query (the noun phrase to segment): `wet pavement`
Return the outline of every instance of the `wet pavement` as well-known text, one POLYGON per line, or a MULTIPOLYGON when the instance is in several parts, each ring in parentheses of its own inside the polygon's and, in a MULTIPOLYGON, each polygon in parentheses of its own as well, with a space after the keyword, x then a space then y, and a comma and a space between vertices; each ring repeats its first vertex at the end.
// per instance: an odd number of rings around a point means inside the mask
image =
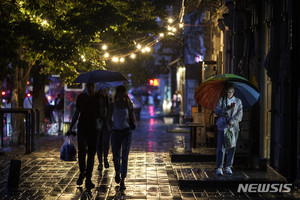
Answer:
MULTIPOLYGON (((198 185, 188 185, 192 182, 181 182, 190 178, 184 178, 179 175, 192 175, 195 179, 197 173, 201 176, 208 171, 214 178, 214 162, 209 162, 193 163, 189 162, 177 163, 171 162, 171 157, 169 151, 170 147, 175 147, 183 149, 189 147, 189 133, 185 132, 176 132, 168 131, 175 125, 169 124, 165 124, 161 114, 156 112, 151 106, 141 112, 141 120, 137 127, 133 132, 133 138, 132 145, 129 157, 128 174, 125 182, 127 190, 121 192, 118 185, 114 180, 114 174, 111 151, 109 155, 109 161, 110 167, 103 170, 101 174, 96 168, 98 164, 95 156, 95 166, 92 179, 96 187, 88 192, 83 185, 79 187, 75 184, 79 174, 78 164, 76 161, 68 162, 60 160, 60 149, 64 141, 63 136, 44 136, 40 138, 40 148, 30 154, 24 154, 24 147, 5 147, 5 154, 0 156, 0 199, 100 199, 300 199, 299 192, 295 191, 288 193, 238 193, 234 187, 224 185, 220 187, 221 182, 213 181, 211 185, 205 185, 203 181, 198 185), (7 187, 7 182, 11 159, 16 159, 21 160, 21 174, 18 188, 11 188, 7 187)), ((242 174, 241 170, 237 169, 237 174, 242 174)), ((253 177, 260 172, 253 172, 253 177)), ((200 179, 206 181, 212 180, 208 180, 200 179)))

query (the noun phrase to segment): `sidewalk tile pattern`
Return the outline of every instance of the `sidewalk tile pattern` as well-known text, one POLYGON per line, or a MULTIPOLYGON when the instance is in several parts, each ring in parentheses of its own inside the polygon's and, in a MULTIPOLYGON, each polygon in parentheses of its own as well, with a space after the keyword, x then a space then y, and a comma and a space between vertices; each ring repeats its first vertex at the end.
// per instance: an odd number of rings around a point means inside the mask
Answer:
MULTIPOLYGON (((230 188, 219 188, 217 186, 211 188, 189 187, 179 187, 178 181, 176 177, 180 171, 185 168, 193 170, 187 170, 184 175, 189 179, 204 179, 210 175, 198 170, 202 168, 189 163, 176 164, 171 162, 169 148, 176 146, 182 148, 188 144, 189 138, 189 133, 171 133, 167 131, 171 125, 165 125, 162 120, 155 118, 147 119, 143 118, 137 128, 133 133, 133 141, 128 164, 128 175, 125 182, 127 190, 122 192, 114 180, 114 172, 111 151, 109 154, 109 161, 110 167, 101 173, 95 167, 92 179, 96 187, 90 191, 85 189, 84 184, 80 188, 75 184, 79 174, 78 164, 76 161, 68 162, 59 160, 60 150, 64 140, 61 136, 41 137, 40 149, 27 155, 24 154, 24 147, 14 148, 5 148, 8 152, 4 155, 0 156, 0 200, 19 199, 71 200, 84 199, 159 199, 187 199, 256 199, 282 199, 290 197, 296 198, 300 197, 297 192, 287 194, 283 193, 277 194, 238 193, 230 188), (18 159, 22 161, 19 187, 14 189, 7 187, 7 181, 11 159, 18 159)), ((97 166, 98 162, 95 156, 95 166, 97 166)), ((215 166, 208 166, 213 171, 215 166)))

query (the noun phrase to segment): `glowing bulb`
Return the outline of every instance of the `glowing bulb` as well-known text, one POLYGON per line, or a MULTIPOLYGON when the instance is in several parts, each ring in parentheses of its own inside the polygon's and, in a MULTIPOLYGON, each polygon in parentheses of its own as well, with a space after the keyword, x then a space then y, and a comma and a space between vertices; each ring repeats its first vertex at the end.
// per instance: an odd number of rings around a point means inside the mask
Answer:
POLYGON ((141 49, 142 46, 139 44, 137 46, 138 49, 141 49))
POLYGON ((168 32, 168 35, 174 35, 174 33, 170 32, 168 32))
POLYGON ((83 58, 83 62, 86 62, 86 60, 87 59, 83 58))
POLYGON ((107 49, 107 45, 104 44, 102 47, 102 50, 106 50, 107 49))
POLYGON ((149 47, 145 47, 145 51, 148 52, 150 52, 151 49, 149 47))
POLYGON ((142 49, 141 52, 144 53, 147 51, 144 49, 142 49))
POLYGON ((114 62, 118 62, 119 61, 118 57, 113 57, 112 60, 114 62))
POLYGON ((84 59, 84 55, 81 55, 81 59, 84 59))
POLYGON ((159 35, 160 37, 164 37, 164 33, 160 33, 159 35))
POLYGON ((172 31, 175 32, 176 32, 177 29, 176 28, 172 28, 172 31))
POLYGON ((136 53, 135 55, 134 53, 129 56, 133 59, 137 58, 136 57, 136 53))
POLYGON ((169 31, 172 30, 172 29, 169 25, 167 28, 169 31))
POLYGON ((109 57, 109 53, 106 53, 105 52, 104 57, 108 58, 106 57, 109 57))
POLYGON ((40 24, 43 26, 47 25, 48 24, 47 20, 42 20, 44 21, 40 24))
POLYGON ((184 26, 183 22, 182 24, 181 22, 179 25, 180 28, 183 28, 184 26))
POLYGON ((169 23, 173 23, 173 19, 171 18, 169 18, 168 21, 169 23))
POLYGON ((123 63, 125 60, 122 56, 119 60, 121 60, 119 61, 123 63))

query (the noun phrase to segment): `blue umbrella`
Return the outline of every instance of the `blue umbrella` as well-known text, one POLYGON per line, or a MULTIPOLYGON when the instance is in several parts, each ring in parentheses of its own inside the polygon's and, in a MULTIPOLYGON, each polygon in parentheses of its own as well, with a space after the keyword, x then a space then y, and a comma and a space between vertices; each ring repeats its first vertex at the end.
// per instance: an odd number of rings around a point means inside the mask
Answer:
MULTIPOLYGON (((257 91, 256 88, 254 88, 251 86, 245 83, 235 81, 232 81, 233 85, 234 83, 235 89, 235 96, 242 100, 243 108, 248 108, 255 104, 258 100, 260 95, 257 91)), ((230 82, 231 82, 231 81, 227 81, 230 82)))
POLYGON ((120 73, 115 71, 101 70, 93 70, 95 71, 91 71, 84 73, 80 74, 73 82, 74 83, 89 83, 106 82, 111 82, 120 81, 130 82, 120 73))

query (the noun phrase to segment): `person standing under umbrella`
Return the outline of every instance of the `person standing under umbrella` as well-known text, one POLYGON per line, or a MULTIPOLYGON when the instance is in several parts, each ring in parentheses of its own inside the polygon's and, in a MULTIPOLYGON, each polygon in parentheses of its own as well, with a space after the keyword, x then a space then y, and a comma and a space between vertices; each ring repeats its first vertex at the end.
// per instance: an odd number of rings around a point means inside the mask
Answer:
POLYGON ((132 137, 132 132, 135 128, 135 117, 134 113, 133 104, 129 98, 127 92, 126 88, 122 85, 116 88, 116 93, 114 97, 114 101, 110 105, 110 119, 112 123, 112 129, 111 142, 115 172, 116 173, 115 178, 116 183, 120 183, 120 190, 126 190, 125 183, 125 179, 127 175, 127 171, 128 159, 131 143, 132 137), (120 164, 120 156, 122 150, 122 164, 120 164), (119 177, 121 173, 121 178, 119 177))
POLYGON ((216 175, 223 175, 223 164, 225 155, 225 151, 227 148, 227 155, 225 171, 228 174, 232 174, 232 165, 234 160, 234 156, 236 148, 236 143, 238 136, 239 130, 239 123, 242 119, 243 113, 243 108, 242 103, 240 99, 234 96, 235 89, 233 84, 227 83, 225 89, 226 95, 220 98, 214 111, 219 116, 217 122, 216 122, 218 129, 217 155, 216 162, 217 168, 216 175), (234 138, 231 143, 229 147, 226 140, 227 139, 225 133, 228 129, 233 134, 234 138))
MULTIPOLYGON (((108 155, 110 143, 110 138, 111 126, 110 128, 108 117, 105 117, 103 120, 103 126, 101 131, 99 135, 98 136, 97 151, 97 155, 99 163, 98 168, 99 171, 102 171, 103 167, 103 157, 104 159, 104 166, 105 168, 109 168, 108 155)), ((99 89, 99 92, 104 103, 105 104, 104 107, 105 107, 107 111, 110 103, 110 102, 107 91, 106 89, 99 89)))
POLYGON ((99 132, 99 123, 103 119, 103 115, 106 114, 104 110, 103 103, 98 93, 95 93, 96 84, 92 83, 86 83, 87 91, 80 94, 77 98, 76 103, 76 107, 69 130, 67 131, 66 135, 71 135, 71 131, 77 120, 78 120, 78 132, 77 136, 78 144, 78 157, 80 173, 77 181, 77 185, 82 185, 84 178, 86 178, 85 184, 87 189, 90 189, 95 187, 91 180, 94 164, 94 159, 96 152, 97 144, 97 140, 99 132), (86 162, 86 153, 87 155, 87 165, 86 162))

